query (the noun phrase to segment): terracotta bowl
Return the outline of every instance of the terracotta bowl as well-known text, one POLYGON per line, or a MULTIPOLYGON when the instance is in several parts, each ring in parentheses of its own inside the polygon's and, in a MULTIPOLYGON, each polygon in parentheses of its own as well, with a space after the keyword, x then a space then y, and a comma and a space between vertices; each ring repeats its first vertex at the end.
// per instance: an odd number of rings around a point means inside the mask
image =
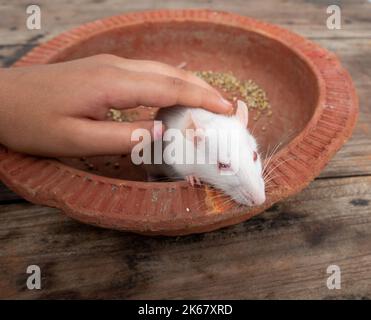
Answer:
MULTIPOLYGON (((208 231, 243 221, 261 212, 274 203, 298 192, 317 176, 329 160, 350 135, 358 114, 358 103, 354 87, 348 73, 343 69, 335 55, 302 37, 279 27, 229 13, 204 10, 181 10, 173 11, 162 10, 127 14, 93 22, 64 33, 32 50, 14 65, 21 66, 59 62, 101 53, 110 53, 130 58, 159 60, 174 65, 185 62, 189 70, 231 71, 240 79, 252 79, 266 91, 272 107, 273 113, 271 117, 250 121, 262 149, 266 151, 281 143, 274 153, 268 170, 274 170, 274 178, 269 182, 267 202, 261 207, 245 208, 212 199, 217 192, 209 187, 193 188, 183 182, 145 182, 142 168, 132 166, 126 157, 97 157, 89 160, 94 166, 92 171, 87 170, 85 162, 78 159, 52 159, 38 158, 13 152, 1 146, 0 153, 0 177, 9 187, 29 201, 62 209, 68 215, 83 222, 104 227, 146 234, 179 235, 208 231)), ((140 108, 130 112, 133 119, 149 118, 152 114, 146 109, 140 108)))

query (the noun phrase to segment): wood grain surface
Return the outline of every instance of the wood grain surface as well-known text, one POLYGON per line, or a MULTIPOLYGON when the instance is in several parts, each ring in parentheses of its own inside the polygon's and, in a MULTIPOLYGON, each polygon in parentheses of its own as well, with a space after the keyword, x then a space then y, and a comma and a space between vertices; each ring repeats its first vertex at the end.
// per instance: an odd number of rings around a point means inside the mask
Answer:
POLYGON ((132 1, 107 0, 55 1, 38 1, 42 11, 42 30, 27 31, 25 23, 27 1, 20 0, 10 1, 0 0, 0 66, 7 67, 36 45, 53 37, 63 31, 92 20, 129 11, 164 8, 206 8, 230 11, 278 24, 309 38, 336 53, 353 78, 360 100, 360 117, 353 136, 328 165, 319 178, 300 194, 276 205, 266 212, 244 223, 211 233, 175 238, 158 237, 153 238, 101 229, 80 224, 66 217, 58 210, 27 203, 0 183, 0 298, 123 298, 127 299, 206 298, 262 298, 371 299, 371 49, 371 1, 331 1, 342 8, 342 30, 328 30, 325 25, 327 1, 292 0, 246 1, 169 1, 140 0, 132 1), (32 264, 40 265, 42 273, 42 289, 29 291, 26 286, 26 267, 32 264), (326 269, 332 263, 340 266, 342 273, 341 290, 329 290, 326 285, 326 269))

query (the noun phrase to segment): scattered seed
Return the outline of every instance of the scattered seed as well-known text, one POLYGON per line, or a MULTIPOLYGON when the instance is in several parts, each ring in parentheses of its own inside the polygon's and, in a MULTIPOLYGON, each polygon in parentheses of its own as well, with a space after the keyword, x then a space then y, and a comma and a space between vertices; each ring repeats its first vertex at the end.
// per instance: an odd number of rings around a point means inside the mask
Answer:
POLYGON ((121 111, 111 108, 108 113, 108 118, 109 118, 115 121, 119 121, 120 120, 122 115, 121 116, 121 111))
POLYGON ((121 122, 132 122, 136 120, 138 116, 138 111, 122 112, 121 111, 113 108, 111 108, 107 114, 107 118, 114 121, 121 122))
POLYGON ((272 112, 270 104, 265 91, 261 88, 253 81, 251 79, 243 81, 238 80, 233 74, 232 72, 225 72, 203 71, 196 71, 195 74, 204 80, 211 85, 218 88, 231 95, 231 99, 234 101, 241 99, 245 101, 249 109, 256 109, 258 112, 270 114, 271 117, 272 112))

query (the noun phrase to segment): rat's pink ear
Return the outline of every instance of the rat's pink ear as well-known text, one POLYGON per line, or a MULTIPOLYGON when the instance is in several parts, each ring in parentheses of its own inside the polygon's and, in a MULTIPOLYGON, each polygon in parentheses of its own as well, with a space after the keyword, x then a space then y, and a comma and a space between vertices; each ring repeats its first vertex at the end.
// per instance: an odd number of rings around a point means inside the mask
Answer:
POLYGON ((202 139, 204 135, 203 132, 203 128, 198 119, 196 119, 191 110, 188 110, 186 114, 187 121, 186 123, 185 130, 184 134, 186 138, 193 141, 195 145, 202 139), (194 131, 192 133, 192 135, 190 131, 194 131))
POLYGON ((187 110, 186 117, 187 121, 186 122, 185 128, 187 129, 191 129, 195 130, 200 129, 204 129, 198 120, 199 119, 196 119, 191 110, 187 110))
POLYGON ((244 101, 238 100, 237 103, 236 117, 246 128, 248 124, 248 108, 244 101))

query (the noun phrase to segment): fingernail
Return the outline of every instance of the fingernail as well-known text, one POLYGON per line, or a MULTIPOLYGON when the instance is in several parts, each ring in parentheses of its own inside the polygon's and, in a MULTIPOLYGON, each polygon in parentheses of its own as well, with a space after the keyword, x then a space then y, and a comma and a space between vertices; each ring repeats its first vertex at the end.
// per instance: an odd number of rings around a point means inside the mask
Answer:
POLYGON ((210 87, 219 97, 223 98, 223 96, 221 92, 218 92, 220 91, 215 88, 211 86, 210 87))
POLYGON ((233 106, 231 102, 222 97, 221 96, 221 100, 223 104, 226 108, 227 111, 231 111, 233 108, 233 106))

